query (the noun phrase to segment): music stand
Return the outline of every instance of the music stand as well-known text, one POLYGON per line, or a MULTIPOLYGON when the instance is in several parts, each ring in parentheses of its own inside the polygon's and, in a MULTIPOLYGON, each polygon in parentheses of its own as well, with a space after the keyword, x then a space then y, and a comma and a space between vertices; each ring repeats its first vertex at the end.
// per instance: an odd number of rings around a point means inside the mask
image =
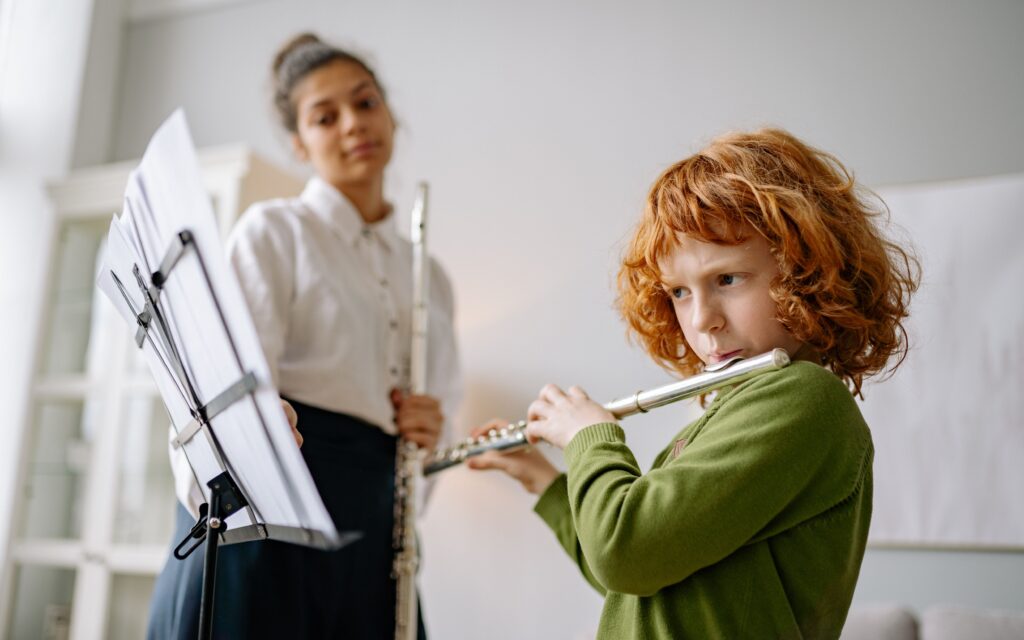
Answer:
POLYGON ((320 498, 278 406, 274 415, 277 393, 268 385, 269 373, 246 309, 226 309, 222 296, 244 308, 239 289, 224 262, 210 264, 204 254, 218 254, 219 244, 209 205, 183 115, 179 110, 157 131, 126 191, 125 213, 113 220, 98 284, 134 329, 135 345, 144 351, 176 431, 172 446, 183 451, 196 481, 208 488, 198 521, 173 552, 181 561, 206 541, 200 614, 199 638, 211 637, 218 548, 222 544, 272 539, 328 550, 337 549, 359 538, 360 532, 337 532, 320 498), (177 226, 159 261, 152 261, 153 245, 177 226), (169 195, 168 186, 184 192, 169 195), (151 272, 147 264, 158 264, 151 272))

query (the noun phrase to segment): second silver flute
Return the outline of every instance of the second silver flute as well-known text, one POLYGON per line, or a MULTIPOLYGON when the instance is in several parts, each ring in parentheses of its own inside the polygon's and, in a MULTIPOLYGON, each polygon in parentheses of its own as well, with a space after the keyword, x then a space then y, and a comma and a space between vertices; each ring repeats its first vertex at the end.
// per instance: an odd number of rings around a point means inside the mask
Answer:
MULTIPOLYGON (((791 362, 786 350, 776 349, 761 355, 747 359, 735 358, 708 367, 702 373, 646 391, 639 391, 632 395, 608 403, 602 406, 618 419, 651 410, 677 401, 698 396, 722 387, 738 383, 765 372, 781 369, 791 362)), ((459 464, 469 458, 491 450, 508 451, 527 447, 526 427, 527 421, 523 420, 499 430, 495 429, 483 436, 468 439, 456 446, 438 452, 424 464, 424 475, 429 475, 459 464)))
MULTIPOLYGON (((395 640, 415 640, 418 632, 418 599, 415 580, 419 562, 419 553, 415 527, 416 523, 417 479, 420 458, 418 446, 409 440, 400 437, 396 454, 396 466, 393 544, 395 552, 393 566, 396 590, 395 640)), ((409 392, 418 395, 426 394, 429 281, 429 258, 426 247, 427 183, 420 183, 413 212, 411 229, 413 278, 413 298, 410 360, 409 365, 409 392)))

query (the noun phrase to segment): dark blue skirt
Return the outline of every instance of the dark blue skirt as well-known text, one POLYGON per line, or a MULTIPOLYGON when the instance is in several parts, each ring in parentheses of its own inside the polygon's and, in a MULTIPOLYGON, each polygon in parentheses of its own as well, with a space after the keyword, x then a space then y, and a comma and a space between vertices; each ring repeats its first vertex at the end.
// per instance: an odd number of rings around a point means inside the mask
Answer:
MULTIPOLYGON (((362 538, 339 550, 327 552, 276 541, 255 541, 222 546, 218 555, 213 634, 217 639, 328 639, 383 640, 394 637, 395 581, 391 578, 395 453, 396 439, 362 420, 291 401, 299 416, 299 429, 304 438, 302 453, 338 531, 361 531, 362 538)), ((193 640, 197 637, 203 566, 203 546, 182 562, 170 557, 155 585, 147 634, 150 640, 193 640)), ((177 529, 172 540, 172 547, 187 535, 195 520, 178 504, 177 529)), ((426 639, 421 613, 419 617, 419 640, 426 639)))

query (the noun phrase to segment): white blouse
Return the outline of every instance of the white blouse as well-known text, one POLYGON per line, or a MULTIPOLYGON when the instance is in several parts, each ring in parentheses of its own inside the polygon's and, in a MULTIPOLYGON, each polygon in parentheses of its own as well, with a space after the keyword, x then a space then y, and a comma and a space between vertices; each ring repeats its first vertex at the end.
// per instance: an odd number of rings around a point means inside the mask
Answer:
MULTIPOLYGON (((390 397, 391 388, 407 388, 410 368, 412 292, 412 244, 397 234, 392 215, 375 224, 366 224, 350 202, 332 186, 314 176, 298 198, 272 200, 254 204, 240 218, 228 240, 228 255, 248 304, 276 387, 281 395, 320 408, 356 416, 391 434, 397 434, 390 397)), ((454 296, 449 280, 439 264, 431 258, 429 276, 427 393, 440 401, 445 420, 437 448, 451 445, 453 420, 461 398, 462 386, 454 329, 454 296)), ((204 498, 182 450, 168 446, 177 497, 195 517, 204 498)), ((425 500, 435 483, 427 481, 421 498, 425 500)))
MULTIPOLYGON (((245 295, 275 383, 281 395, 314 406, 359 417, 389 433, 396 434, 390 389, 408 387, 411 343, 412 281, 412 244, 397 233, 393 214, 374 224, 366 224, 351 203, 334 187, 314 176, 299 197, 256 203, 243 214, 228 240, 228 255, 245 295)), ((440 401, 446 424, 438 446, 443 447, 450 441, 450 425, 461 396, 461 382, 454 328, 454 297, 450 282, 438 262, 430 259, 427 364, 427 393, 440 401)))

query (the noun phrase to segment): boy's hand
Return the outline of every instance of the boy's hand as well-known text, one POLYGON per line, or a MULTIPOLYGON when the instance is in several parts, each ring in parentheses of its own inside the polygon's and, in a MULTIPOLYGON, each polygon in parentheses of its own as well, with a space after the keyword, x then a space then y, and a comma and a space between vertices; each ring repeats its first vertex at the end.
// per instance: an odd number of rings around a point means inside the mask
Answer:
MULTIPOLYGON (((536 495, 542 493, 560 473, 540 452, 532 448, 504 454, 496 451, 491 451, 469 458, 466 462, 467 467, 479 470, 496 469, 504 472, 521 483, 528 492, 536 495)), ((508 420, 493 419, 486 424, 472 430, 470 435, 475 438, 483 435, 492 429, 500 429, 508 425, 508 420)))
POLYGON ((572 386, 566 393, 552 383, 542 389, 538 398, 530 405, 528 415, 529 422, 526 430, 529 441, 533 443, 539 440, 544 440, 563 450, 578 432, 589 426, 604 422, 617 422, 616 418, 600 405, 590 399, 580 387, 572 386))
POLYGON ((399 389, 392 389, 390 398, 395 411, 395 423, 401 437, 416 443, 420 447, 428 451, 434 450, 440 438, 444 418, 441 410, 439 401, 435 398, 425 395, 404 395, 399 389))
POLYGON ((301 447, 303 443, 303 437, 297 429, 298 418, 297 414, 292 405, 282 398, 281 400, 281 404, 298 446, 301 447))

